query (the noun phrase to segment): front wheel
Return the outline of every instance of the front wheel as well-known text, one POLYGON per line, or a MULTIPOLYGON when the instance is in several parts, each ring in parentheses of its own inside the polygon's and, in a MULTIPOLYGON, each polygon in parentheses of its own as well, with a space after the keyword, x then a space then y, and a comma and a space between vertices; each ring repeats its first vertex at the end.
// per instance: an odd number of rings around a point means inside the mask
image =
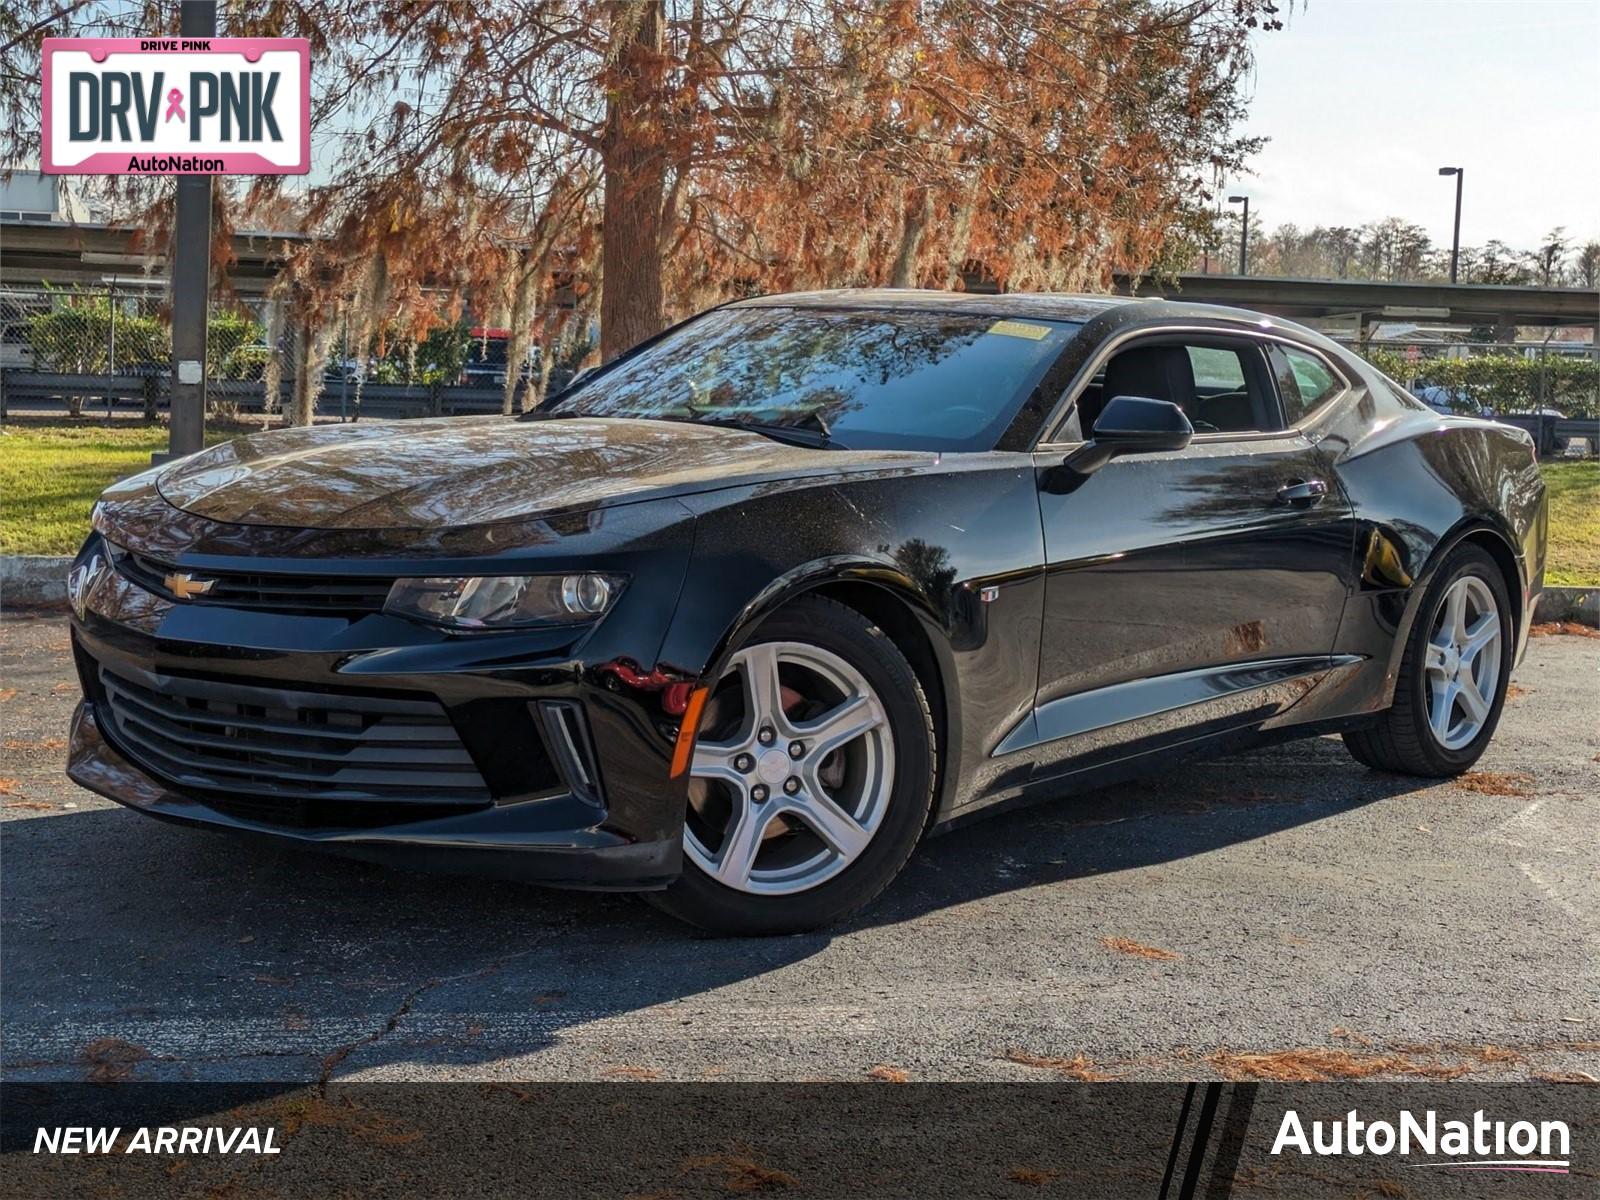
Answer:
POLYGON ((735 654, 705 703, 692 761, 683 841, 684 875, 667 891, 649 895, 653 903, 680 918, 717 933, 750 935, 798 932, 835 921, 874 899, 902 869, 927 822, 936 767, 930 710, 915 673, 889 637, 853 609, 822 597, 805 597, 767 619, 735 654))
POLYGON ((1463 773, 1483 754, 1497 726, 1513 662, 1514 620, 1505 581, 1497 564, 1483 549, 1469 544, 1459 547, 1446 558, 1429 589, 1410 634, 1397 681, 1394 703, 1374 726, 1344 734, 1346 745, 1357 760, 1371 768, 1421 776, 1445 777, 1463 773))

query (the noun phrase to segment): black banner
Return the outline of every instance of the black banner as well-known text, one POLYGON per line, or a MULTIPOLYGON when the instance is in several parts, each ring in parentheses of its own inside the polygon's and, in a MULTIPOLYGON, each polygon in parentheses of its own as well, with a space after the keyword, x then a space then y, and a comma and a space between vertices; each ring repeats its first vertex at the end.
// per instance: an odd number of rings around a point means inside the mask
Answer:
POLYGON ((0 1087, 0 1186, 6 1196, 372 1196, 646 1197, 665 1200, 752 1195, 808 1197, 1142 1197, 1151 1200, 1216 1200, 1230 1196, 1347 1197, 1592 1197, 1600 1177, 1600 1088, 1541 1085, 970 1084, 331 1084, 325 1087, 264 1084, 39 1084, 0 1087))

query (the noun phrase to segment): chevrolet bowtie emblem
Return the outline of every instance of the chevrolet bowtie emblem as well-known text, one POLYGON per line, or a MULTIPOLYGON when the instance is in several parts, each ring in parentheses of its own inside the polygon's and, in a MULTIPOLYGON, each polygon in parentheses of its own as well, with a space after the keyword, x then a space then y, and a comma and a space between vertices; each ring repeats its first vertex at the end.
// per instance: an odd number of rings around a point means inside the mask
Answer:
POLYGON ((215 584, 214 580, 197 579, 189 573, 180 573, 167 574, 163 579, 163 583, 167 590, 180 599, 186 600, 209 592, 215 584))

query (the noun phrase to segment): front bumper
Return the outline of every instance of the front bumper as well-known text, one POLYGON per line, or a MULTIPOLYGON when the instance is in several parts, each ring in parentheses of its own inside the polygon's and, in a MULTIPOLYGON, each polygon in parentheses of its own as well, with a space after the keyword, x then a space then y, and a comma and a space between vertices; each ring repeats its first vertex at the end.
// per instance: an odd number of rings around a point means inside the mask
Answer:
POLYGON ((566 887, 600 890, 652 890, 668 886, 681 872, 681 838, 639 842, 603 828, 542 829, 536 813, 524 807, 490 808, 456 816, 362 830, 286 829, 243 819, 180 793, 128 760, 102 736, 93 704, 82 701, 75 712, 70 730, 68 776, 80 786, 152 817, 177 824, 259 836, 308 848, 400 867, 525 880, 566 887))
MULTIPOLYGON (((679 875, 686 781, 670 777, 671 755, 681 720, 667 704, 668 687, 680 679, 654 665, 676 598, 682 555, 646 545, 618 564, 636 580, 668 584, 630 587, 605 621, 593 626, 459 636, 377 612, 342 615, 175 602, 114 566, 97 566, 73 603, 72 646, 85 698, 73 720, 68 775, 90 790, 163 820, 266 837, 361 858, 585 888, 644 890, 664 887, 679 875)), ((299 559, 338 578, 366 566, 360 560, 299 559)), ((79 554, 79 565, 110 557, 96 534, 79 554)), ((424 573, 398 563, 395 573, 424 573)))

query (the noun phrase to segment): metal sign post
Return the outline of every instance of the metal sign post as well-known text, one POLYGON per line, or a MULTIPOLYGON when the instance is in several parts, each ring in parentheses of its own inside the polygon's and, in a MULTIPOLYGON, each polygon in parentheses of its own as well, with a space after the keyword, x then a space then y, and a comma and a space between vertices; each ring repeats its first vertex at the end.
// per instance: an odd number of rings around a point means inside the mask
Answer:
MULTIPOLYGON (((206 399, 206 361, 209 296, 212 201, 212 177, 208 174, 184 174, 177 177, 176 213, 171 265, 173 289, 172 326, 173 375, 171 380, 169 458, 190 454, 203 449, 206 399)), ((213 36, 217 33, 215 0, 182 0, 179 32, 183 38, 213 36)))
POLYGON ((216 0, 181 0, 179 36, 128 38, 44 38, 40 44, 43 82, 41 168, 46 174, 118 174, 173 175, 176 183, 175 223, 169 257, 173 323, 171 387, 170 458, 200 451, 204 441, 213 174, 306 174, 310 169, 310 73, 308 40, 301 38, 218 38, 216 0))

